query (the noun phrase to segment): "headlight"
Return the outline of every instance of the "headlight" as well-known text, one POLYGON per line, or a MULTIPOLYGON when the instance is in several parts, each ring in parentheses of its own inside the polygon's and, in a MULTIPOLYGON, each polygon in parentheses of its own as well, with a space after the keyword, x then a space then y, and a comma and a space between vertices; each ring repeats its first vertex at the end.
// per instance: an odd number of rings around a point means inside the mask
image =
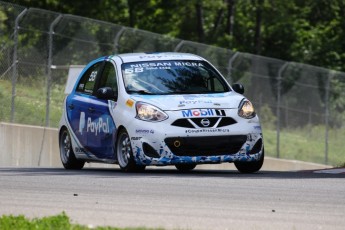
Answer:
POLYGON ((241 101, 239 108, 238 115, 243 118, 248 119, 255 117, 256 114, 253 106, 251 102, 245 99, 241 101))
POLYGON ((140 120, 157 122, 165 120, 168 118, 168 115, 158 108, 152 105, 145 103, 141 102, 137 102, 136 104, 136 108, 137 114, 136 118, 140 119, 140 120))

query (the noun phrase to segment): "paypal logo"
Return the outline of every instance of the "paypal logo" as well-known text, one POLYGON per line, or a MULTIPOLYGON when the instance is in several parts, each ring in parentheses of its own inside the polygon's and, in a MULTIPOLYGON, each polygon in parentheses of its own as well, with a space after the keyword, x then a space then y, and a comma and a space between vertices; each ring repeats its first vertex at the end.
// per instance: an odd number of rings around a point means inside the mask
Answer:
POLYGON ((85 127, 85 113, 83 112, 80 113, 79 128, 79 132, 82 136, 83 134, 83 130, 85 127))
POLYGON ((96 137, 99 132, 109 133, 109 120, 107 117, 104 121, 102 117, 98 118, 98 120, 92 121, 90 117, 89 117, 87 121, 87 132, 91 131, 89 132, 95 133, 96 137))
POLYGON ((81 135, 83 135, 83 131, 86 125, 86 132, 96 133, 95 134, 96 137, 100 132, 106 133, 110 133, 109 119, 108 117, 105 119, 101 117, 92 121, 91 117, 89 117, 87 118, 87 122, 86 124, 85 114, 84 112, 81 112, 80 116, 79 127, 79 131, 81 135))

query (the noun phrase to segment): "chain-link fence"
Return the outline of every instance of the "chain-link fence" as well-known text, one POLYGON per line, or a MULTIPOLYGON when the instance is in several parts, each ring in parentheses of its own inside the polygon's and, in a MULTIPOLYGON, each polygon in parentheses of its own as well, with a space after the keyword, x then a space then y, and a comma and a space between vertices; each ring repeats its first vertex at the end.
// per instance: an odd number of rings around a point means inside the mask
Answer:
POLYGON ((345 73, 308 65, 259 56, 246 53, 232 52, 231 50, 183 40, 100 21, 33 8, 28 8, 0 1, 0 104, 0 121, 45 126, 57 127, 62 111, 62 103, 64 96, 64 88, 70 65, 84 65, 96 57, 117 53, 171 51, 195 53, 208 59, 220 70, 230 83, 241 82, 246 88, 245 94, 254 104, 262 121, 266 152, 269 156, 303 160, 336 165, 345 162, 343 141, 345 118, 345 73))

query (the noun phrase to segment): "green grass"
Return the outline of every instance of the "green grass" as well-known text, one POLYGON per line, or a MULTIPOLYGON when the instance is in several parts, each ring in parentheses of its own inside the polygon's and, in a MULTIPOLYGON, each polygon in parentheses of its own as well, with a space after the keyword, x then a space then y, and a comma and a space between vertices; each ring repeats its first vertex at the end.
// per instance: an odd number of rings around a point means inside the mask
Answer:
MULTIPOLYGON (((280 135, 280 158, 305 161, 324 164, 325 164, 325 145, 325 128, 322 126, 316 126, 308 128, 291 130, 282 129, 280 135)), ((345 160, 345 151, 343 139, 345 136, 345 129, 333 129, 329 131, 328 148, 328 164, 336 166, 344 164, 345 160)), ((265 151, 268 156, 277 157, 277 135, 275 130, 267 129, 263 128, 265 151)))
MULTIPOLYGON (((27 124, 32 125, 45 126, 46 122, 45 120, 46 116, 46 92, 44 83, 40 82, 35 82, 35 86, 26 85, 25 82, 17 84, 16 89, 15 106, 15 110, 14 123, 27 124)), ((62 105, 64 97, 64 87, 60 85, 54 85, 51 90, 50 115, 49 121, 51 127, 57 127, 62 113, 62 105)), ((11 121, 11 112, 12 90, 11 82, 3 80, 0 80, 0 102, 1 106, 0 113, 0 121, 4 121, 7 122, 11 121)))
MULTIPOLYGON (((0 230, 14 230, 12 229, 21 230, 86 230, 90 229, 88 226, 85 226, 76 224, 72 224, 68 216, 64 212, 58 215, 40 218, 29 219, 22 215, 17 216, 9 215, 3 215, 0 219, 0 230)), ((141 227, 135 228, 127 228, 105 227, 97 227, 91 229, 101 230, 154 230, 148 228, 141 227)), ((157 228, 155 230, 164 230, 161 228, 157 228)))
MULTIPOLYGON (((325 164, 325 126, 314 126, 312 127, 305 127, 298 129, 282 129, 280 135, 280 158, 298 160, 325 164)), ((43 126, 45 125, 46 99, 45 83, 28 79, 24 82, 17 84, 16 109, 14 123, 18 123, 25 124, 43 126)), ((344 145, 345 129, 339 128, 329 130, 328 155, 328 164, 335 166, 343 165, 345 161, 345 149, 344 145)), ((262 113, 264 141, 265 145, 265 151, 267 156, 277 157, 277 152, 276 147, 277 137, 274 125, 275 120, 274 115, 269 113, 266 108, 263 107, 260 112, 262 113)), ((64 97, 64 86, 55 84, 51 89, 50 118, 50 127, 57 127, 62 113, 62 105, 64 97)), ((11 81, 0 80, 0 121, 10 122, 11 100, 11 81)))

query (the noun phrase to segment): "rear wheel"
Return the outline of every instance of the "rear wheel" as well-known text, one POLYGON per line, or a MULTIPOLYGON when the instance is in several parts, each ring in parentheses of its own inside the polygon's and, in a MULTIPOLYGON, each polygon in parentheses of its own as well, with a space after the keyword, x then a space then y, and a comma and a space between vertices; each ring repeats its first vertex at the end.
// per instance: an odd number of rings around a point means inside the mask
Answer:
POLYGON ((120 167, 122 171, 128 172, 143 171, 146 167, 141 165, 136 165, 133 154, 130 138, 127 132, 124 129, 119 132, 117 139, 117 148, 116 146, 117 154, 117 159, 120 167))
POLYGON ((176 164, 175 166, 179 171, 183 172, 187 172, 193 170, 196 166, 196 164, 176 164))
POLYGON ((242 173, 252 173, 256 172, 260 170, 263 164, 264 160, 264 150, 263 148, 261 157, 258 161, 250 162, 234 162, 235 165, 238 171, 242 173))
POLYGON ((63 165, 65 169, 79 170, 83 168, 85 162, 77 159, 73 151, 70 135, 67 129, 65 127, 60 133, 59 143, 60 153, 60 158, 63 165))

